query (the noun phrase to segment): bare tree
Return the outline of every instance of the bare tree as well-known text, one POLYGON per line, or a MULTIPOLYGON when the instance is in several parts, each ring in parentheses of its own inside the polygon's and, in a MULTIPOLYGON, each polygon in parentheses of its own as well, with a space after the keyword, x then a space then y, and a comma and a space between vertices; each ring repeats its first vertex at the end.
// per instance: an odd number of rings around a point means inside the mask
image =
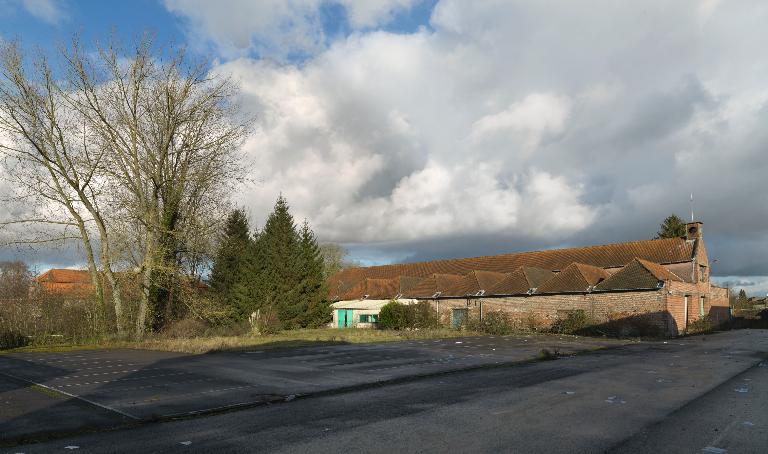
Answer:
MULTIPOLYGON (((111 265, 117 262, 132 263, 138 268, 143 290, 135 325, 137 335, 142 336, 150 321, 153 328, 159 328, 172 312, 174 292, 182 266, 197 263, 204 254, 205 236, 216 228, 233 188, 245 174, 239 149, 249 130, 250 120, 238 118, 238 108, 232 102, 237 88, 229 78, 211 76, 205 63, 190 64, 184 50, 170 51, 155 48, 147 36, 125 49, 114 38, 96 53, 86 53, 75 39, 71 47, 62 50, 61 88, 48 76, 57 96, 66 106, 66 112, 78 120, 77 128, 63 129, 62 136, 83 137, 79 152, 89 171, 75 173, 64 157, 63 166, 54 165, 52 173, 63 178, 77 198, 70 216, 79 226, 76 215, 82 207, 90 218, 82 220, 81 239, 90 237, 85 222, 92 222, 100 240, 100 261, 110 285, 118 291, 119 283, 112 275, 111 265)), ((17 128, 14 133, 28 143, 35 143, 17 128)), ((6 112, 15 113, 15 105, 9 102, 6 112)), ((43 156, 40 164, 44 169, 50 160, 43 156)), ((8 96, 17 103, 18 97, 8 96)), ((59 196, 65 201, 72 197, 59 196)))
POLYGON ((14 223, 41 224, 76 228, 76 235, 68 234, 66 229, 59 235, 17 240, 22 243, 37 243, 55 241, 79 240, 82 244, 103 318, 105 314, 104 292, 97 266, 93 233, 86 224, 93 222, 99 227, 97 236, 100 246, 101 265, 111 284, 118 329, 121 330, 122 306, 119 289, 111 270, 108 238, 99 204, 98 174, 104 154, 103 150, 93 150, 82 118, 68 106, 66 94, 44 55, 39 53, 29 74, 17 43, 8 43, 0 50, 0 64, 2 68, 2 80, 0 84, 0 129, 8 138, 0 143, 0 149, 4 152, 7 172, 16 184, 18 197, 35 200, 36 216, 2 222, 7 226, 14 223))

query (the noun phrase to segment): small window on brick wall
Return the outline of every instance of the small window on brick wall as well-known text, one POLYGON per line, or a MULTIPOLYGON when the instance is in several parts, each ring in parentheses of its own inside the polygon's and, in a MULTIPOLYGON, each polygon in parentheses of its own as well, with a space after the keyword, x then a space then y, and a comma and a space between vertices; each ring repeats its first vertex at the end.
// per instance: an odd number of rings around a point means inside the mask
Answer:
POLYGON ((699 265, 700 274, 699 274, 701 283, 702 282, 706 282, 708 277, 707 274, 707 267, 703 265, 699 265))

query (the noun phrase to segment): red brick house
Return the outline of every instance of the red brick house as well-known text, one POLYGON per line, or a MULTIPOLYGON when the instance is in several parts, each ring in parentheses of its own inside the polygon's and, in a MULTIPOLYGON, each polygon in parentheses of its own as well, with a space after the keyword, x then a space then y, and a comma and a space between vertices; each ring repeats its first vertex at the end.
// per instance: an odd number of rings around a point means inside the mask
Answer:
POLYGON ((84 297, 92 295, 94 289, 90 273, 85 270, 59 269, 50 269, 35 278, 35 282, 38 288, 47 293, 68 296, 84 297))
POLYGON ((710 282, 709 264, 700 222, 688 223, 686 237, 629 242, 586 247, 506 254, 490 256, 346 269, 329 278, 330 297, 335 301, 364 299, 414 298, 431 302, 443 324, 455 324, 471 316, 480 317, 493 311, 502 311, 520 319, 534 320, 538 326, 547 326, 577 310, 583 310, 595 320, 608 323, 624 320, 642 321, 651 324, 667 335, 676 335, 686 332, 691 323, 706 317, 716 325, 729 319, 729 303, 728 290, 714 285, 710 282))

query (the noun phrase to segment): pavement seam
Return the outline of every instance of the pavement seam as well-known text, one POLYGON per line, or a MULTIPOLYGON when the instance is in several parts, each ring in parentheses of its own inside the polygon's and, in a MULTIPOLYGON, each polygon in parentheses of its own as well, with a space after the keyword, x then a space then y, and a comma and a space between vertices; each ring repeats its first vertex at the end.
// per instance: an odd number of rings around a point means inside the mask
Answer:
POLYGON ((86 403, 120 415, 136 421, 142 420, 140 418, 130 414, 93 401, 77 395, 69 393, 65 391, 45 385, 45 384, 35 382, 3 372, 0 372, 0 374, 6 377, 17 381, 26 383, 31 385, 35 385, 46 389, 54 393, 79 400, 86 403))

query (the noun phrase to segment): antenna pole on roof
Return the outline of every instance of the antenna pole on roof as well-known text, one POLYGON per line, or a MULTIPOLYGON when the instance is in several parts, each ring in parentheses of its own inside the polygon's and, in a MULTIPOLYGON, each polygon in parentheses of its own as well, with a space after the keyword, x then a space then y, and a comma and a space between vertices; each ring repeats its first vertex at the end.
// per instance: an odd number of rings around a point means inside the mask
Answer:
POLYGON ((694 197, 693 193, 691 193, 690 198, 691 217, 691 222, 694 222, 694 208, 693 210, 694 197))

